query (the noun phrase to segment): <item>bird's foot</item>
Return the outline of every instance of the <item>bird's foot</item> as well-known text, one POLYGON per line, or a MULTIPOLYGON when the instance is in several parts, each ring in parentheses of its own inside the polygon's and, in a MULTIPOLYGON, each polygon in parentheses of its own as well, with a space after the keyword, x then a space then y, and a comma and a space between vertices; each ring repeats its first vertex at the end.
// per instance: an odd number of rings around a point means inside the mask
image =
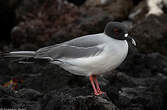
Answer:
POLYGON ((98 96, 99 95, 104 94, 106 93, 100 90, 99 90, 96 92, 93 93, 98 96))
POLYGON ((99 94, 102 95, 100 94, 104 94, 106 93, 102 91, 98 91, 99 94))
POLYGON ((96 96, 101 95, 97 92, 94 92, 94 93, 96 96))

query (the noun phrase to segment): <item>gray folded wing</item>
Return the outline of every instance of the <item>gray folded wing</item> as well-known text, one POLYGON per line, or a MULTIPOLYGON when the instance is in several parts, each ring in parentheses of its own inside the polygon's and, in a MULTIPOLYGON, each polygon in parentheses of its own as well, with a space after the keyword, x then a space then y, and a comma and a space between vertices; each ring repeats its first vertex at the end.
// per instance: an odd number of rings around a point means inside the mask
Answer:
POLYGON ((64 42, 63 44, 77 47, 91 47, 99 45, 103 43, 102 39, 103 41, 103 36, 100 34, 92 34, 94 35, 89 35, 81 37, 71 40, 67 42, 64 42))
POLYGON ((77 47, 66 45, 61 45, 63 46, 59 46, 52 48, 51 48, 47 51, 44 52, 46 53, 41 52, 43 53, 37 52, 37 53, 35 57, 36 58, 50 58, 54 60, 64 58, 75 58, 88 57, 97 55, 103 51, 103 49, 101 48, 95 47, 97 46, 93 47, 84 48, 82 47, 77 47))
POLYGON ((53 60, 55 60, 63 58, 76 58, 87 57, 94 56, 99 54, 103 51, 103 47, 98 46, 102 44, 102 43, 99 38, 100 37, 92 36, 87 36, 85 37, 81 37, 70 41, 55 45, 42 48, 37 51, 36 54, 35 58, 49 58, 53 60))

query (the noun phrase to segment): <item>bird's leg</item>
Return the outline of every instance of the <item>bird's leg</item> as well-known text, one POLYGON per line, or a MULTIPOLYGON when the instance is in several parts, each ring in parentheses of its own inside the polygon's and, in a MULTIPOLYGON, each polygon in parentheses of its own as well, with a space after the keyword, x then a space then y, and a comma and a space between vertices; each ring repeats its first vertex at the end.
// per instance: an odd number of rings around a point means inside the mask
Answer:
POLYGON ((94 79, 92 75, 90 76, 89 77, 89 78, 91 82, 92 86, 94 90, 94 94, 96 95, 100 95, 97 91, 97 90, 94 83, 94 79))
POLYGON ((93 78, 95 82, 97 89, 97 93, 98 91, 99 95, 104 93, 103 90, 102 92, 99 86, 98 82, 95 75, 94 74, 93 78))

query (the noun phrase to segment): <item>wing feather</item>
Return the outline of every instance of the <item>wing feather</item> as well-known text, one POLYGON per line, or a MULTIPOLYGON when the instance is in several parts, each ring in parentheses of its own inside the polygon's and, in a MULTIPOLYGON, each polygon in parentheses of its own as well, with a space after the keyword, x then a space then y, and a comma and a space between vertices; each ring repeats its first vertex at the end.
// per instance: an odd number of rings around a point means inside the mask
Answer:
POLYGON ((42 54, 38 54, 38 52, 35 57, 36 58, 49 57, 53 59, 54 60, 64 58, 76 58, 87 57, 94 56, 99 54, 103 51, 102 47, 98 46, 90 47, 86 48, 82 47, 78 47, 66 45, 60 45, 62 46, 58 46, 50 49, 46 52, 42 54))
POLYGON ((102 44, 103 44, 100 38, 99 34, 93 34, 95 35, 90 35, 77 38, 63 43, 46 47, 40 49, 36 51, 36 55, 35 58, 49 57, 55 60, 57 59, 66 58, 75 58, 88 57, 97 55, 103 51, 103 47, 102 44))

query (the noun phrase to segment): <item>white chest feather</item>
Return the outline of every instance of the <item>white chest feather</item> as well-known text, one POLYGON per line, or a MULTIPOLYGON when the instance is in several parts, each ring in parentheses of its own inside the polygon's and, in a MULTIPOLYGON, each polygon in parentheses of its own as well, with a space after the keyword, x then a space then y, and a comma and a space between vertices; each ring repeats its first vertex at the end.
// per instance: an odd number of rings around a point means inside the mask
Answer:
POLYGON ((105 65, 104 63, 103 69, 104 67, 106 71, 109 71, 114 69, 118 67, 125 59, 127 55, 128 51, 128 45, 127 41, 122 41, 116 40, 112 42, 113 43, 109 45, 107 49, 108 49, 108 52, 106 52, 107 56, 105 60, 105 65))

